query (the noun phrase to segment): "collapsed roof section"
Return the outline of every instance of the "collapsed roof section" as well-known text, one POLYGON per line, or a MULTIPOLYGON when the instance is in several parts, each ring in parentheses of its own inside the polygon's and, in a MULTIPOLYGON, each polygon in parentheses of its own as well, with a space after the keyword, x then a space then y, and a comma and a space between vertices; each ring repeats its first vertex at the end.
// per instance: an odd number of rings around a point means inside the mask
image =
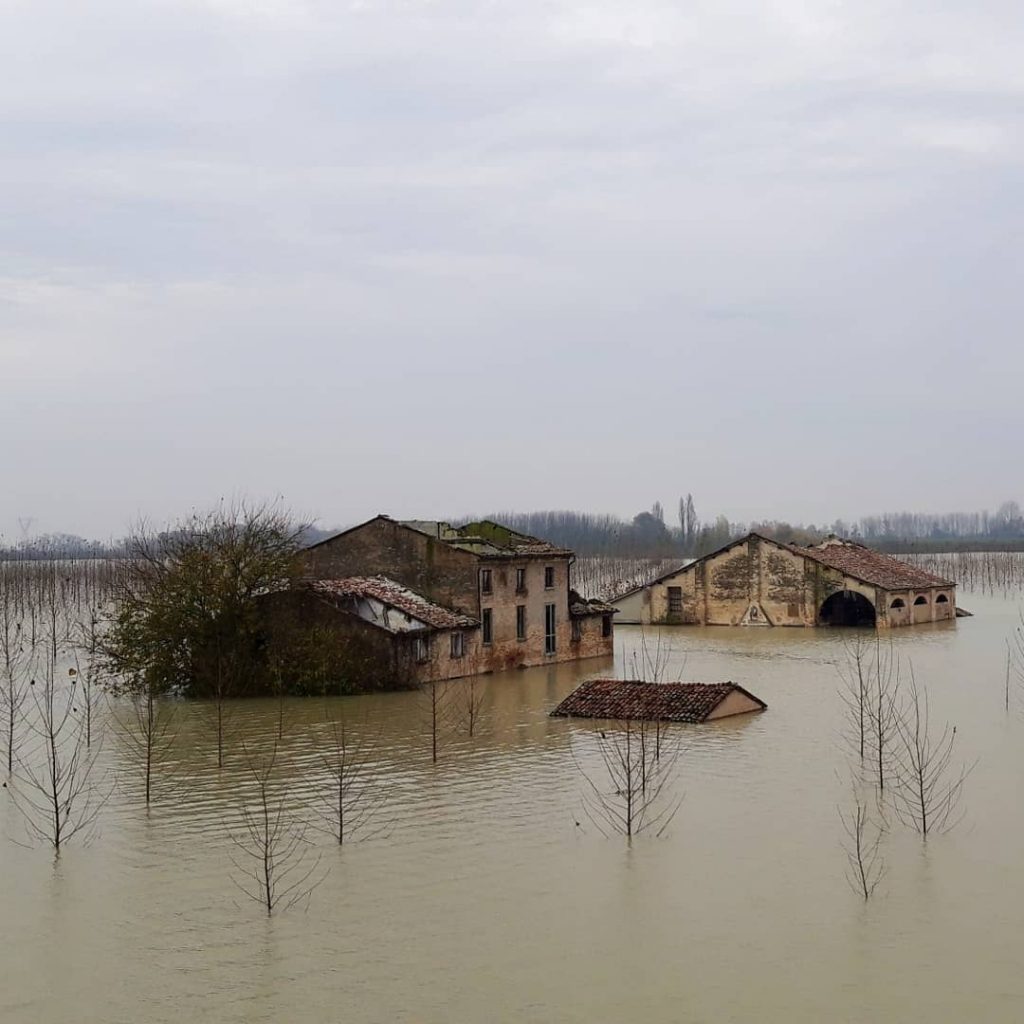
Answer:
POLYGON ((436 604, 385 576, 308 580, 303 584, 316 595, 339 608, 371 624, 395 634, 470 628, 480 625, 476 619, 436 604))

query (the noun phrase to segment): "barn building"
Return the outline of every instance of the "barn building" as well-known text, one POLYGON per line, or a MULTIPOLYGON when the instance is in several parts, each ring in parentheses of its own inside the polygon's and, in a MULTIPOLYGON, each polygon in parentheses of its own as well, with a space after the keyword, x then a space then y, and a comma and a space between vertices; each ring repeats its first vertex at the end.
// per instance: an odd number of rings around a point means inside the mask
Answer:
POLYGON ((799 547, 752 533, 704 557, 671 572, 614 600, 619 623, 779 626, 817 626, 861 625, 885 628, 955 619, 955 584, 902 561, 853 542, 833 537, 814 547, 799 547))

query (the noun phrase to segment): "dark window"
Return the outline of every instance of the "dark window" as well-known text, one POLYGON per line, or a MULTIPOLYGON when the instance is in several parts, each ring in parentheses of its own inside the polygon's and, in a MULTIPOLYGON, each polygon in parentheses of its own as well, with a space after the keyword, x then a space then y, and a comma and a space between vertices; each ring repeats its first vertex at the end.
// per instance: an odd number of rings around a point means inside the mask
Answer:
POLYGON ((480 569, 480 583, 481 593, 486 594, 492 593, 492 570, 488 569, 480 569))
POLYGON ((571 621, 571 640, 575 643, 580 643, 582 632, 582 626, 581 621, 577 618, 573 618, 571 621))
POLYGON ((948 597, 944 594, 939 594, 936 599, 936 603, 948 603, 948 597))
POLYGON ((553 604, 545 604, 545 654, 553 654, 556 650, 556 606, 553 604))
POLYGON ((524 593, 526 589, 526 568, 516 568, 516 593, 524 593))
POLYGON ((555 585, 555 570, 553 566, 547 566, 544 570, 544 583, 545 589, 553 589, 555 585))
POLYGON ((492 609, 487 608, 482 610, 482 643, 486 645, 491 645, 493 638, 493 618, 492 609))
POLYGON ((789 602, 787 609, 788 615, 790 618, 794 618, 798 617, 799 611, 798 604, 794 602, 789 602))
POLYGON ((677 586, 670 586, 667 588, 668 594, 668 611, 670 615, 681 615, 683 610, 682 588, 677 586))
POLYGON ((921 595, 916 598, 914 602, 914 606, 924 605, 928 604, 926 596, 921 595))
POLYGON ((602 638, 608 638, 612 636, 612 624, 613 622, 611 614, 607 614, 602 617, 602 638))
POLYGON ((464 634, 461 632, 453 632, 451 635, 451 659, 457 659, 463 657, 464 653, 464 634))
POLYGON ((516 634, 517 640, 525 640, 526 636, 526 605, 518 605, 516 608, 516 634))
POLYGON ((891 609, 901 609, 905 607, 905 602, 901 598, 897 598, 893 600, 890 606, 891 609))
POLYGON ((425 637, 418 637, 415 641, 415 656, 417 662, 422 663, 429 660, 429 638, 425 637))

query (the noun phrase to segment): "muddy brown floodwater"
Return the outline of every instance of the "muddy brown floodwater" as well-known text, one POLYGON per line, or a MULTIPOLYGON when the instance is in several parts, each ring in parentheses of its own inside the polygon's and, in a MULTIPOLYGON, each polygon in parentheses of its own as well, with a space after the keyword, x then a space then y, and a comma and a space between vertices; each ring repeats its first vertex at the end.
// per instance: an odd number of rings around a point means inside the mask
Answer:
MULTIPOLYGON (((847 792, 848 762, 836 668, 844 634, 832 631, 680 628, 661 632, 673 649, 668 678, 738 681, 768 702, 765 714, 686 730, 676 790, 686 798, 664 837, 603 838, 581 813, 582 780, 575 763, 594 764, 592 725, 548 718, 546 713, 582 679, 610 672, 609 661, 533 670, 486 678, 483 718, 474 737, 444 735, 438 764, 431 764, 423 701, 414 693, 333 701, 353 731, 379 735, 377 767, 388 799, 378 815, 383 834, 339 849, 326 835, 316 839, 327 874, 307 903, 269 918, 234 887, 230 831, 248 783, 239 750, 265 747, 277 727, 277 705, 267 701, 233 708, 229 764, 217 771, 208 707, 182 706, 174 759, 160 775, 149 814, 141 802, 141 783, 107 709, 101 765, 115 786, 90 843, 68 845, 56 864, 49 850, 16 845, 25 835, 9 799, 1 799, 0 1020, 7 1022, 143 1022, 756 1021, 760 1022, 1015 1021, 1024 1016, 1024 803, 1024 695, 1015 691, 1009 716, 1004 710, 1005 639, 1016 620, 1019 598, 961 594, 976 618, 893 632, 894 647, 929 692, 933 717, 957 724, 958 760, 979 761, 965 788, 963 824, 925 843, 897 825, 882 844, 888 873, 867 905, 846 885, 837 805, 847 792)), ((313 699, 287 704, 281 773, 298 798, 312 793, 324 731, 324 703, 313 699)), ((616 666, 639 644, 638 629, 618 629, 616 666)))

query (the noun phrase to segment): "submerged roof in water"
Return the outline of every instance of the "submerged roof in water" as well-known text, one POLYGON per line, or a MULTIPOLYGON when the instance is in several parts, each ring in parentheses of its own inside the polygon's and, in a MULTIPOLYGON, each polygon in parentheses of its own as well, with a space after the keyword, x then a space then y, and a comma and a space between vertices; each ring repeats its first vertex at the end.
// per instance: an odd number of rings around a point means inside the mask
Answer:
POLYGON ((597 679, 583 683, 550 713, 554 716, 626 720, 652 720, 699 723, 716 716, 715 712, 731 694, 741 695, 745 700, 737 703, 737 713, 765 709, 767 704, 734 682, 698 683, 675 682, 658 684, 634 680, 597 679))

